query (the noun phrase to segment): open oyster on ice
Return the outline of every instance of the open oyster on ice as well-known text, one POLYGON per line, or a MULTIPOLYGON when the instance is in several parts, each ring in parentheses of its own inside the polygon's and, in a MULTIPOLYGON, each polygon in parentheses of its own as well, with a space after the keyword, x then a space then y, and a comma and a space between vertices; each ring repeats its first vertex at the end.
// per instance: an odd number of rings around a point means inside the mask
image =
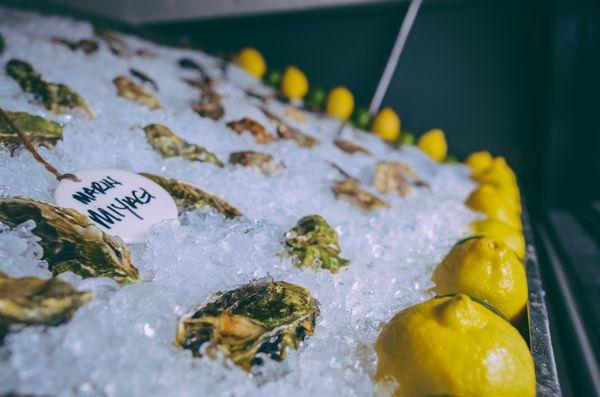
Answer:
POLYGON ((239 211, 224 200, 217 196, 207 192, 193 185, 173 179, 147 173, 141 173, 139 174, 155 182, 165 189, 173 198, 180 212, 183 212, 190 209, 199 208, 209 206, 215 209, 227 218, 232 218, 242 215, 239 211))
POLYGON ((263 125, 256 121, 248 117, 244 117, 244 118, 234 121, 227 123, 227 126, 239 135, 246 131, 250 132, 254 137, 257 143, 262 144, 267 144, 272 142, 276 138, 271 134, 269 133, 263 125))
POLYGON ((346 201, 358 207, 362 210, 367 212, 375 210, 379 208, 388 208, 389 204, 362 188, 356 181, 349 179, 344 179, 344 180, 337 182, 332 189, 337 199, 346 201))
POLYGON ((318 303, 305 288, 285 281, 273 281, 269 279, 260 279, 230 291, 217 293, 208 302, 201 305, 190 314, 182 318, 178 325, 176 343, 185 349, 191 350, 194 356, 198 357, 204 354, 212 358, 219 352, 248 372, 253 365, 260 365, 266 357, 279 361, 285 359, 285 349, 289 347, 297 349, 305 338, 314 333, 316 318, 319 313, 318 303))
POLYGON ((336 273, 344 266, 348 265, 349 261, 339 256, 340 252, 339 238, 337 233, 321 215, 309 215, 299 220, 296 226, 285 234, 285 243, 289 249, 289 252, 294 258, 295 263, 297 267, 306 266, 315 269, 321 268, 329 270, 332 273, 336 273))
POLYGON ((376 166, 374 178, 374 183, 379 193, 386 194, 396 194, 405 197, 411 192, 413 186, 425 187, 430 185, 424 181, 407 165, 400 162, 379 162, 376 166))
POLYGON ((280 171, 283 167, 282 163, 269 154, 255 151, 242 151, 238 152, 230 153, 229 163, 236 165, 241 165, 253 169, 262 173, 265 175, 272 175, 280 171))
POLYGON ((203 147, 199 145, 189 143, 174 133, 167 127, 161 124, 150 124, 143 128, 148 142, 153 148, 161 154, 163 158, 175 157, 180 156, 191 161, 206 162, 211 163, 220 167, 224 166, 217 156, 203 147))
POLYGON ((73 51, 77 51, 81 50, 83 52, 87 55, 89 55, 97 51, 99 47, 96 41, 88 39, 81 39, 77 41, 73 41, 63 38, 54 37, 51 41, 52 43, 65 46, 66 47, 73 51))
POLYGON ((0 222, 13 227, 31 219, 37 224, 32 233, 41 238, 40 244, 44 251, 43 259, 47 261, 50 271, 55 275, 69 271, 79 275, 84 278, 91 277, 109 277, 121 284, 126 284, 137 282, 139 278, 138 271, 131 263, 129 250, 121 241, 114 238, 97 227, 85 216, 75 210, 59 207, 43 202, 24 197, 0 197, 0 222))
MULTIPOLYGON (((48 148, 53 147, 58 141, 62 139, 62 126, 55 122, 30 114, 23 112, 19 112, 3 111, 18 130, 21 131, 36 149, 41 146, 48 148)), ((17 133, 7 121, 4 117, 0 117, 0 143, 7 147, 11 151, 22 145, 17 133)))
POLYGON ((37 100, 41 100, 45 108, 56 114, 61 114, 72 110, 76 112, 83 111, 90 117, 94 116, 93 112, 88 103, 78 94, 66 85, 58 83, 50 83, 43 80, 42 75, 38 72, 28 63, 24 61, 16 59, 11 59, 5 66, 7 74, 17 81, 23 91, 33 94, 37 100))
POLYGON ((100 28, 95 28, 94 33, 97 37, 103 40, 108 46, 110 50, 114 55, 125 58, 129 57, 131 53, 130 49, 126 42, 115 32, 111 30, 100 28))
POLYGON ((152 110, 161 109, 162 105, 158 99, 142 87, 134 82, 130 78, 123 76, 119 76, 112 80, 117 90, 117 95, 123 98, 130 100, 147 107, 152 110))
POLYGON ((297 141, 298 146, 305 148, 311 148, 320 144, 319 140, 308 135, 302 132, 297 129, 290 126, 285 122, 278 116, 265 108, 260 109, 265 115, 276 127, 277 133, 280 139, 289 140, 289 139, 297 141))
POLYGON ((339 139, 335 139, 334 144, 341 150, 349 154, 362 153, 369 155, 372 154, 370 150, 360 145, 348 140, 339 139))

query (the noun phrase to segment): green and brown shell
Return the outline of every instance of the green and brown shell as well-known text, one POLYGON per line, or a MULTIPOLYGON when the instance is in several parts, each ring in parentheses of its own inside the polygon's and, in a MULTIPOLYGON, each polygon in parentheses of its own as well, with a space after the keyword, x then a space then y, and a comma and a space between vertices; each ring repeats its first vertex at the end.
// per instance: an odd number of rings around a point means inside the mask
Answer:
POLYGON ((350 179, 345 179, 338 182, 332 188, 333 192, 338 199, 348 202, 358 207, 362 210, 367 212, 382 208, 389 208, 389 204, 362 188, 357 182, 350 179))
POLYGON ((31 219, 37 224, 32 233, 41 238, 40 244, 44 251, 43 259, 47 261, 50 271, 55 275, 65 272, 70 271, 84 278, 91 277, 109 277, 121 284, 135 283, 139 280, 138 270, 131 264, 130 253, 125 245, 98 228, 85 216, 75 210, 59 207, 43 202, 24 197, 0 197, 0 222, 13 227, 31 219))
POLYGON ((253 169, 266 175, 271 175, 280 171, 284 166, 270 154, 266 153, 251 151, 241 151, 237 152, 231 153, 229 159, 229 163, 236 165, 241 165, 253 169))
POLYGON ((125 58, 129 57, 131 52, 128 45, 118 36, 116 32, 106 29, 99 28, 95 28, 94 33, 97 37, 103 40, 108 46, 110 50, 114 55, 125 58))
POLYGON ((239 135, 246 131, 250 132, 254 137, 257 143, 262 144, 267 144, 272 142, 275 138, 273 135, 269 133, 263 125, 256 121, 248 117, 245 117, 239 120, 227 123, 227 126, 239 135))
POLYGON ((272 112, 264 108, 260 109, 265 115, 276 127, 277 133, 280 139, 287 140, 295 140, 300 147, 307 148, 311 148, 320 144, 319 140, 306 134, 302 132, 297 129, 290 126, 286 123, 279 117, 272 112))
POLYGON ((363 153, 368 155, 372 154, 370 150, 362 146, 350 141, 341 139, 334 139, 334 143, 338 148, 347 153, 352 154, 359 153, 363 153))
POLYGON ((87 55, 91 54, 97 51, 99 47, 96 41, 88 39, 81 39, 77 41, 72 41, 67 39, 61 38, 56 38, 56 37, 51 40, 52 43, 61 45, 65 46, 71 50, 76 51, 80 50, 87 55))
POLYGON ((329 270, 332 273, 336 273, 344 266, 348 265, 349 261, 339 256, 341 251, 339 243, 339 238, 337 233, 321 215, 309 215, 299 220, 296 226, 285 234, 285 243, 288 248, 288 252, 294 259, 295 265, 299 267, 306 266, 315 269, 321 268, 329 270))
POLYGON ((69 111, 82 112, 86 113, 90 118, 94 116, 93 112, 88 103, 78 94, 66 85, 62 84, 45 82, 42 77, 31 65, 24 61, 16 59, 11 59, 5 66, 7 74, 17 81, 23 91, 33 94, 35 98, 41 101, 46 109, 51 111, 56 114, 61 114, 69 111))
POLYGON ((407 165, 400 162, 379 162, 376 166, 374 178, 374 183, 378 192, 384 194, 396 194, 405 197, 410 194, 413 186, 429 186, 407 165))
MULTIPOLYGON (((21 131, 36 149, 41 146, 48 148, 53 147, 56 143, 62 139, 62 126, 55 122, 30 114, 23 112, 16 112, 4 111, 5 114, 19 131, 21 131)), ((0 143, 12 151, 22 145, 18 135, 4 117, 0 117, 0 143)))
POLYGON ((187 210, 209 206, 215 209, 229 219, 242 215, 239 211, 224 200, 217 196, 207 192, 193 185, 173 179, 147 173, 141 173, 139 174, 155 182, 165 189, 173 198, 178 208, 180 213, 187 210))
POLYGON ((204 162, 211 163, 219 167, 225 166, 216 155, 199 145, 189 143, 182 138, 175 134, 167 127, 161 124, 150 124, 143 128, 148 142, 155 150, 161 154, 163 158, 176 157, 182 157, 190 161, 204 162))
POLYGON ((303 340, 314 333, 316 318, 319 313, 318 303, 305 288, 285 281, 273 281, 269 279, 256 280, 233 290, 218 293, 206 303, 201 305, 190 314, 182 318, 178 325, 176 343, 183 348, 191 351, 196 358, 204 354, 212 358, 216 357, 218 351, 247 372, 255 365, 261 365, 266 357, 279 361, 285 359, 285 348, 298 349, 303 340))
POLYGON ((202 71, 201 74, 201 80, 183 79, 189 85, 200 90, 200 96, 198 101, 194 102, 192 106, 193 110, 201 116, 213 119, 214 120, 220 120, 224 115, 225 111, 222 105, 222 97, 211 87, 214 83, 213 79, 212 79, 202 71))
POLYGON ((136 102, 141 105, 145 106, 152 110, 161 109, 162 105, 159 100, 146 90, 134 82, 129 78, 125 76, 119 76, 112 80, 117 90, 117 95, 125 99, 136 102))
POLYGON ((91 300, 92 296, 91 292, 81 292, 65 281, 56 278, 46 279, 31 277, 12 278, 0 275, 0 327, 14 325, 57 325, 69 320, 79 307, 91 300))

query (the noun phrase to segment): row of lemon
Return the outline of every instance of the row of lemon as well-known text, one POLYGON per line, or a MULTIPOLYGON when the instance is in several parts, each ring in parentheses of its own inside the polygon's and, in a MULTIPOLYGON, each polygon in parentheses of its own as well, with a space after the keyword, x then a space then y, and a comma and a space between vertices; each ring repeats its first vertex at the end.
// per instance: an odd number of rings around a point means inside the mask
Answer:
POLYGON ((502 157, 493 158, 488 152, 475 152, 465 160, 472 172, 472 177, 479 185, 466 202, 468 206, 485 214, 487 218, 476 222, 473 226, 475 236, 458 243, 435 269, 432 277, 438 297, 401 311, 385 326, 376 343, 376 350, 379 358, 376 376, 378 380, 394 382, 395 396, 408 397, 439 396, 443 395, 471 397, 533 397, 535 393, 535 374, 532 356, 524 339, 513 325, 525 316, 528 292, 525 268, 521 261, 525 255, 525 245, 520 218, 520 196, 514 173, 502 157))
MULTIPOLYGON (((344 122, 351 120, 356 127, 365 130, 369 130, 386 141, 402 144, 412 144, 415 140, 414 135, 405 131, 401 132, 401 121, 397 113, 390 107, 383 108, 373 117, 367 108, 361 107, 355 107, 354 97, 350 90, 343 86, 333 88, 328 94, 320 87, 310 87, 307 77, 301 70, 294 66, 288 66, 283 73, 274 69, 268 69, 262 54, 254 48, 245 47, 236 56, 236 63, 252 75, 262 80, 267 85, 278 90, 286 97, 291 100, 303 99, 304 107, 311 111, 320 112, 324 111, 329 115, 344 122)), ((427 142, 432 139, 429 135, 439 135, 441 130, 431 130, 420 137, 417 143, 418 146, 432 146, 427 142)), ((438 150, 434 156, 436 160, 441 161, 446 157, 446 148, 442 152, 438 150)))

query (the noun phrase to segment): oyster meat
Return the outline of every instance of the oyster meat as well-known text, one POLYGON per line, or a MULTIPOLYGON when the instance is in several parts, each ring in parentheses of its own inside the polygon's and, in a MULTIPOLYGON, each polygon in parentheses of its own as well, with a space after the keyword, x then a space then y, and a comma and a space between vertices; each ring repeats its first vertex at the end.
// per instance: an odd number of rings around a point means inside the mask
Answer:
POLYGON ((219 352, 248 372, 253 365, 261 365, 266 357, 279 361, 285 359, 285 348, 298 349, 303 340, 314 333, 316 318, 319 313, 318 303, 305 288, 285 281, 273 281, 269 279, 260 279, 233 290, 218 293, 206 303, 199 306, 190 314, 182 318, 178 325, 176 343, 184 349, 191 350, 194 356, 199 357, 204 354, 212 358, 219 352))
POLYGON ((30 219, 35 220, 36 226, 32 233, 41 238, 40 244, 44 251, 43 259, 47 261, 51 272, 55 275, 69 271, 77 274, 84 278, 91 277, 109 277, 122 284, 137 282, 139 278, 137 269, 131 264, 129 251, 126 246, 97 227, 85 216, 75 210, 59 207, 43 202, 24 197, 0 197, 0 221, 8 226, 15 227, 30 219))
POLYGON ((117 95, 123 98, 136 102, 153 110, 162 108, 162 103, 150 93, 127 77, 123 76, 119 76, 112 80, 117 90, 117 95))
POLYGON ((155 182, 165 189, 173 198, 180 212, 180 213, 185 211, 191 209, 209 206, 215 209, 229 219, 242 215, 239 211, 224 200, 217 196, 207 192, 193 185, 173 179, 147 173, 141 173, 139 174, 155 182))
POLYGON ((248 117, 245 117, 239 120, 227 123, 227 126, 239 135, 241 135, 244 131, 248 131, 254 136, 257 143, 262 144, 266 144, 271 143, 275 139, 274 136, 269 133, 263 125, 256 121, 248 117))
POLYGON ((204 162, 211 163, 219 167, 225 166, 217 156, 200 145, 191 144, 172 132, 168 127, 160 124, 149 124, 144 129, 148 143, 165 158, 180 156, 190 161, 204 162))
POLYGON ((87 55, 89 55, 97 51, 99 47, 96 41, 88 39, 81 39, 77 41, 71 41, 67 39, 62 38, 58 38, 54 37, 51 41, 56 44, 62 45, 68 47, 70 50, 75 51, 81 50, 83 52, 87 55))
POLYGON ((45 279, 34 277, 11 278, 0 275, 0 327, 6 327, 12 325, 57 325, 69 320, 79 307, 91 300, 92 296, 91 292, 81 292, 66 282, 57 278, 45 279))
POLYGON ((51 111, 56 114, 61 114, 72 110, 78 112, 84 111, 89 117, 93 117, 93 112, 88 103, 78 94, 69 87, 63 84, 51 83, 44 81, 40 73, 35 70, 31 65, 24 61, 15 59, 11 59, 5 66, 7 74, 17 81, 23 91, 34 94, 35 98, 41 101, 46 109, 51 111))
POLYGON ((103 40, 108 46, 110 50, 114 55, 125 58, 129 57, 131 52, 128 45, 113 31, 106 29, 99 28, 95 28, 94 33, 97 37, 103 40))
POLYGON ((252 151, 241 151, 237 152, 231 153, 229 159, 229 163, 251 168, 264 174, 265 175, 271 175, 280 171, 283 167, 282 163, 274 158, 273 156, 267 153, 252 151))
POLYGON ((337 198, 348 202, 358 207, 362 210, 367 212, 375 210, 379 208, 388 208, 389 204, 362 188, 356 181, 349 179, 345 179, 338 182, 334 185, 332 190, 337 198))
POLYGON ((378 162, 375 169, 374 182, 377 191, 383 194, 397 194, 403 197, 405 197, 410 194, 413 185, 416 186, 429 186, 426 181, 421 180, 419 176, 406 164, 399 162, 378 162))
POLYGON ((350 141, 341 139, 334 139, 334 143, 338 148, 347 153, 352 154, 359 153, 363 153, 368 155, 372 154, 370 150, 362 146, 350 141))
MULTIPOLYGON (((41 146, 48 148, 53 147, 58 141, 62 139, 62 126, 56 122, 23 112, 17 112, 3 111, 18 130, 22 132, 36 149, 41 146)), ((7 121, 4 117, 0 117, 0 143, 7 147, 11 151, 22 145, 17 133, 7 121)))
POLYGON ((349 261, 339 256, 340 252, 339 238, 337 233, 321 215, 309 215, 299 220, 297 225, 285 234, 285 243, 289 249, 289 253, 294 257, 295 264, 299 267, 304 266, 310 267, 314 269, 322 268, 328 270, 332 273, 337 273, 341 267, 348 265, 349 261))
POLYGON ((279 117, 272 112, 264 108, 260 109, 265 115, 276 127, 277 133, 280 139, 289 140, 295 140, 300 147, 307 148, 311 148, 320 144, 319 140, 315 138, 303 133, 297 129, 290 126, 286 123, 279 117))

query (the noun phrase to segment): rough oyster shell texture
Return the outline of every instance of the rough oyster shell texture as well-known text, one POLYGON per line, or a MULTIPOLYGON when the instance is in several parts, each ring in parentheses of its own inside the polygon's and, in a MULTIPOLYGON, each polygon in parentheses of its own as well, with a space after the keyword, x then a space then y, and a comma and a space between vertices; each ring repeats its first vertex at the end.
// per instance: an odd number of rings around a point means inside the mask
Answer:
POLYGON ((161 102, 149 92, 134 82, 129 78, 125 76, 119 76, 113 79, 113 83, 117 89, 117 95, 121 97, 135 102, 147 107, 152 110, 163 108, 161 102))
MULTIPOLYGON (((18 130, 22 132, 36 150, 40 145, 49 148, 53 147, 58 141, 62 139, 62 126, 56 122, 23 112, 17 112, 3 111, 18 130)), ((22 145, 18 135, 4 118, 0 116, 0 143, 7 147, 9 150, 13 150, 22 145)))
POLYGON ((358 207, 362 210, 367 212, 382 208, 388 208, 389 204, 364 189, 356 182, 350 179, 344 179, 344 180, 337 182, 332 189, 337 199, 346 201, 358 207))
POLYGON ((272 175, 280 171, 283 167, 282 163, 269 154, 255 151, 242 151, 231 153, 228 162, 235 165, 241 165, 253 169, 262 173, 265 175, 272 175))

